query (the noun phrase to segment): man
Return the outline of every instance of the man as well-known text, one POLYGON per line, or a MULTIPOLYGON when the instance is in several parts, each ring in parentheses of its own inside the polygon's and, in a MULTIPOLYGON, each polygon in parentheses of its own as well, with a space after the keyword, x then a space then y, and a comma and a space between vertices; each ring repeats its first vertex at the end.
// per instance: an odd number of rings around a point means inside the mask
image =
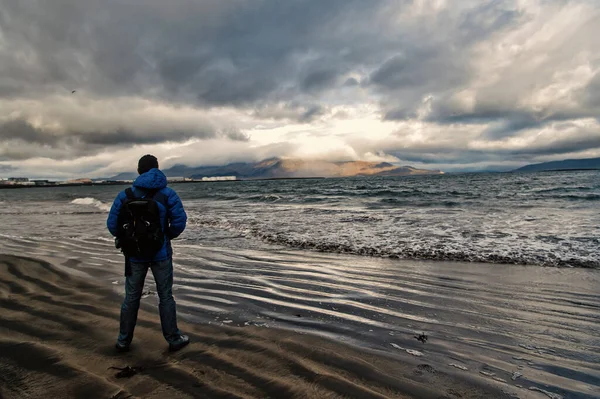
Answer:
POLYGON ((164 234, 164 243, 158 252, 150 256, 126 256, 126 267, 125 298, 121 307, 120 324, 120 330, 115 348, 121 352, 128 351, 132 340, 145 279, 148 269, 152 270, 159 298, 159 311, 163 335, 169 345, 169 349, 173 351, 179 350, 189 343, 189 337, 181 333, 177 327, 176 306, 172 293, 173 279, 172 249, 170 241, 180 235, 186 227, 187 216, 180 199, 175 191, 167 187, 167 180, 165 175, 160 171, 157 158, 151 155, 145 155, 138 162, 138 176, 131 189, 120 192, 113 204, 108 217, 107 226, 111 234, 119 239, 119 235, 122 231, 119 221, 119 213, 128 200, 143 199, 152 199, 158 206, 161 227, 164 234))

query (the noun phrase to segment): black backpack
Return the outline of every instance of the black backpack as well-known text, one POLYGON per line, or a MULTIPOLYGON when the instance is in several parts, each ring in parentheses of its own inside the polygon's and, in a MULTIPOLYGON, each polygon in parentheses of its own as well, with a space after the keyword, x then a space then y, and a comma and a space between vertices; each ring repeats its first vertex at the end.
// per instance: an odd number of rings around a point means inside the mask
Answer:
POLYGON ((156 190, 148 191, 145 198, 136 198, 131 187, 124 191, 127 197, 123 203, 118 216, 118 229, 116 243, 117 248, 121 248, 126 258, 135 257, 151 258, 162 248, 165 242, 165 235, 161 224, 160 213, 158 202, 161 202, 166 208, 166 196, 156 190))

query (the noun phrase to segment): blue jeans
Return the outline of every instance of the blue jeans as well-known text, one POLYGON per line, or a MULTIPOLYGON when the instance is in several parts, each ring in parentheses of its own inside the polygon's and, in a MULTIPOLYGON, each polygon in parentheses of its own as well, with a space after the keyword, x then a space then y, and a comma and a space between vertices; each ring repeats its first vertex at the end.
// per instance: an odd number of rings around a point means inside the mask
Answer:
POLYGON ((151 269, 154 277, 159 298, 159 311, 163 335, 169 344, 176 341, 181 334, 177 326, 176 309, 176 304, 172 294, 173 278, 173 268, 172 259, 170 258, 162 261, 150 262, 131 262, 131 275, 126 277, 125 288, 125 298, 121 307, 120 324, 120 332, 118 338, 119 343, 125 345, 129 345, 132 341, 145 280, 146 275, 149 267, 151 269))

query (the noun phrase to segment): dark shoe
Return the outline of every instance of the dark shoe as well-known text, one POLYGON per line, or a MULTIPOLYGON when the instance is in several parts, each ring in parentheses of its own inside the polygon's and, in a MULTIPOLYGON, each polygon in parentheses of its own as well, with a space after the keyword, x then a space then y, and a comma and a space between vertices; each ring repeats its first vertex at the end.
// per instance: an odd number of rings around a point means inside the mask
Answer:
POLYGON ((190 340, 188 336, 186 335, 180 335, 178 339, 175 341, 169 344, 169 350, 173 352, 181 349, 189 344, 190 340))
POLYGON ((117 342, 115 345, 116 350, 121 353, 126 352, 128 352, 130 348, 129 345, 127 345, 117 342))

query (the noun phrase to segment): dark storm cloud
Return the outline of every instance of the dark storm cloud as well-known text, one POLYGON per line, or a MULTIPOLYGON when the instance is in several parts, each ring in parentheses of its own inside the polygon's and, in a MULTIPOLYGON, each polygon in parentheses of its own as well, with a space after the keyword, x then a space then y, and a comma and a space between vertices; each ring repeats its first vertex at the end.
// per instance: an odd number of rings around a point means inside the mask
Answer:
POLYGON ((61 131, 57 132, 52 130, 36 128, 26 121, 21 119, 17 119, 0 125, 0 138, 7 140, 18 140, 27 143, 32 143, 44 145, 69 144, 77 142, 82 144, 103 145, 151 144, 165 142, 182 142, 194 138, 214 138, 221 134, 236 140, 246 140, 241 136, 231 131, 219 132, 208 130, 197 132, 193 134, 186 131, 173 130, 169 131, 146 131, 136 132, 123 128, 119 128, 112 131, 61 131))
POLYGON ((370 75, 366 84, 372 86, 385 95, 385 99, 382 105, 385 120, 403 120, 416 118, 419 108, 428 96, 438 99, 468 86, 475 73, 472 63, 477 45, 483 43, 493 35, 521 21, 523 17, 519 12, 510 9, 511 4, 507 1, 486 1, 475 3, 457 16, 451 15, 451 11, 440 13, 435 21, 415 21, 413 26, 403 38, 398 52, 379 65, 370 75))
POLYGON ((41 129, 36 128, 26 121, 21 119, 17 119, 0 124, 0 138, 2 141, 15 140, 20 140, 25 142, 45 144, 51 144, 56 142, 59 138, 50 132, 46 132, 41 129))
POLYGON ((541 155, 564 154, 596 149, 600 149, 600 129, 596 129, 592 130, 584 131, 573 137, 568 137, 535 144, 529 147, 518 150, 506 150, 496 151, 500 154, 537 155, 541 155))
POLYGON ((492 140, 496 140, 513 136, 526 129, 537 128, 543 127, 546 121, 540 121, 529 115, 518 115, 512 116, 509 112, 497 121, 490 121, 489 126, 484 132, 482 136, 484 138, 492 140))
POLYGON ((356 78, 352 77, 350 77, 345 81, 343 86, 346 87, 355 87, 360 85, 360 84, 356 78))
POLYGON ((303 78, 301 82, 301 86, 302 90, 310 92, 314 92, 326 88, 333 86, 337 81, 338 75, 338 71, 331 69, 321 69, 312 71, 303 78))
MULTIPOLYGON (((194 101, 201 104, 242 104, 277 95, 281 85, 298 81, 300 89, 309 90, 334 83, 335 72, 325 67, 302 76, 301 65, 295 57, 315 49, 320 53, 331 50, 331 27, 345 18, 348 12, 369 14, 380 2, 303 0, 287 2, 271 1, 194 2, 190 0, 178 0, 167 3, 155 0, 127 2, 108 0, 101 5, 88 2, 59 0, 50 4, 29 0, 7 0, 0 15, 0 25, 4 35, 18 53, 28 53, 35 58, 35 65, 20 65, 18 58, 7 53, 2 54, 3 70, 9 77, 0 88, 27 93, 39 93, 40 89, 52 90, 82 87, 102 95, 132 94, 147 95, 152 89, 161 88, 161 95, 173 101, 194 101)), ((336 40, 348 45, 340 35, 336 40)))
MULTIPOLYGON (((142 144, 153 144, 167 142, 183 142, 197 136, 185 131, 174 130, 170 131, 144 132, 137 133, 126 129, 118 129, 113 132, 88 132, 84 133, 76 132, 72 132, 69 137, 74 138, 83 143, 95 145, 108 146, 142 144)), ((207 132, 199 136, 203 138, 211 138, 216 137, 215 132, 207 132)))
POLYGON ((445 49, 441 47, 427 49, 419 48, 408 48, 405 53, 399 54, 383 63, 370 77, 370 82, 384 90, 390 90, 418 88, 426 88, 434 83, 446 86, 454 86, 462 81, 466 76, 466 66, 452 59, 449 49, 445 49))
POLYGON ((455 50, 442 45, 427 49, 407 48, 405 52, 394 56, 383 63, 369 76, 367 85, 384 94, 386 99, 382 104, 386 120, 401 120, 415 118, 418 110, 423 100, 429 93, 442 92, 466 84, 469 78, 469 65, 464 61, 468 54, 460 53, 453 54, 455 50))
MULTIPOLYGON (((105 0, 101 2, 73 0, 2 0, 0 7, 0 99, 5 103, 0 109, 0 146, 4 159, 24 159, 47 147, 49 156, 61 159, 97 153, 112 147, 218 138, 244 142, 251 139, 236 123, 215 123, 211 120, 159 123, 163 114, 148 122, 148 113, 131 113, 114 123, 110 117, 96 117, 93 105, 84 106, 86 101, 112 101, 119 98, 136 98, 180 110, 234 109, 252 118, 307 124, 325 119, 334 106, 378 103, 383 119, 424 122, 435 125, 487 125, 478 139, 499 144, 488 151, 455 151, 451 140, 426 144, 438 152, 454 155, 457 162, 507 154, 502 140, 575 119, 600 118, 600 72, 591 79, 565 76, 583 65, 596 72, 600 68, 597 20, 593 3, 548 0, 537 9, 509 0, 477 0, 452 3, 380 0, 258 0, 170 0, 105 0), (12 117, 11 99, 51 102, 56 96, 72 96, 82 100, 77 112, 87 112, 87 117, 61 116, 57 129, 37 128, 44 115, 31 114, 22 119, 12 117), (566 100, 557 98, 569 78, 583 82, 566 100), (543 21, 528 35, 513 35, 521 27, 535 20, 543 21), (563 14, 572 19, 564 26, 544 21, 563 14), (531 39, 543 26, 546 37, 531 39), (578 14, 574 4, 589 7, 578 14), (494 60, 497 51, 507 57, 494 60), (578 65, 569 63, 582 56, 578 65), (89 127, 80 120, 95 122, 89 127)), ((594 146, 596 131, 573 128, 572 136, 523 149, 531 154, 560 154, 570 149, 594 146)), ((115 120, 124 110, 115 109, 115 120)))
POLYGON ((270 106, 266 105, 257 106, 254 110, 253 115, 260 118, 279 120, 288 120, 299 123, 309 123, 319 117, 327 113, 328 109, 324 105, 307 102, 308 103, 303 103, 292 101, 294 102, 275 104, 270 106))
POLYGON ((512 9, 510 2, 499 0, 494 1, 483 1, 472 8, 465 11, 458 19, 458 37, 465 43, 481 40, 482 37, 487 37, 509 26, 514 25, 524 18, 523 12, 512 9))
POLYGON ((303 123, 307 123, 312 121, 313 120, 317 117, 324 114, 326 110, 323 106, 319 105, 312 105, 304 112, 303 112, 298 120, 303 123))
POLYGON ((99 150, 113 147, 121 149, 136 145, 153 144, 169 142, 180 143, 199 138, 203 139, 224 138, 234 141, 248 141, 248 136, 234 128, 222 129, 213 129, 208 127, 203 130, 171 130, 145 129, 137 131, 126 128, 118 128, 111 131, 82 130, 52 130, 35 127, 24 119, 16 119, 0 125, 0 144, 4 144, 4 148, 0 148, 0 156, 1 160, 24 159, 37 156, 46 156, 61 159, 75 156, 90 155, 99 150))
MULTIPOLYGON (((446 36, 446 40, 427 40, 415 42, 415 46, 405 45, 402 52, 382 63, 369 77, 369 84, 377 87, 385 96, 382 106, 384 118, 390 120, 409 120, 419 118, 434 124, 486 124, 487 128, 480 138, 493 141, 520 135, 524 131, 532 129, 542 130, 554 122, 585 118, 598 118, 600 111, 600 73, 569 97, 569 101, 562 102, 551 94, 540 105, 527 103, 537 91, 556 82, 557 71, 567 75, 574 67, 568 65, 574 57, 598 47, 598 42, 590 38, 597 33, 597 27, 592 26, 593 16, 576 30, 568 32, 569 36, 557 36, 537 53, 532 51, 531 58, 521 57, 508 64, 497 78, 492 79, 474 68, 472 61, 477 59, 488 40, 496 40, 500 32, 509 32, 532 18, 523 12, 510 9, 510 1, 484 2, 463 13, 458 17, 439 24, 439 31, 431 33, 434 39, 437 34, 446 36), (464 95, 464 90, 471 91, 472 103, 468 106, 456 98, 464 95), (477 79, 495 82, 484 85, 473 84, 477 79), (542 61, 533 68, 527 64, 536 58, 542 61)), ((590 67, 594 70, 600 69, 600 62, 597 57, 591 59, 590 67)), ((512 45, 518 48, 524 44, 516 40, 512 45)), ((562 2, 565 7, 578 2, 562 2)), ((557 155, 561 153, 561 148, 556 147, 557 155)), ((487 60, 481 59, 479 67, 487 60)), ((509 62, 500 58, 499 62, 509 62)))
POLYGON ((222 134, 222 135, 233 141, 237 141, 246 142, 250 139, 248 135, 235 128, 229 128, 231 129, 226 129, 220 133, 222 134))
MULTIPOLYGON (((417 145, 409 145, 402 149, 398 149, 392 145, 387 148, 388 153, 404 161, 429 164, 463 164, 467 159, 469 163, 489 161, 516 160, 525 162, 540 156, 569 154, 592 150, 600 150, 600 128, 591 130, 587 129, 577 129, 567 124, 564 129, 572 129, 576 132, 572 135, 551 140, 539 139, 526 146, 518 148, 509 148, 498 145, 487 149, 465 148, 458 141, 456 147, 443 144, 430 143, 417 145)), ((557 126, 555 131, 562 131, 561 127, 557 126)))

